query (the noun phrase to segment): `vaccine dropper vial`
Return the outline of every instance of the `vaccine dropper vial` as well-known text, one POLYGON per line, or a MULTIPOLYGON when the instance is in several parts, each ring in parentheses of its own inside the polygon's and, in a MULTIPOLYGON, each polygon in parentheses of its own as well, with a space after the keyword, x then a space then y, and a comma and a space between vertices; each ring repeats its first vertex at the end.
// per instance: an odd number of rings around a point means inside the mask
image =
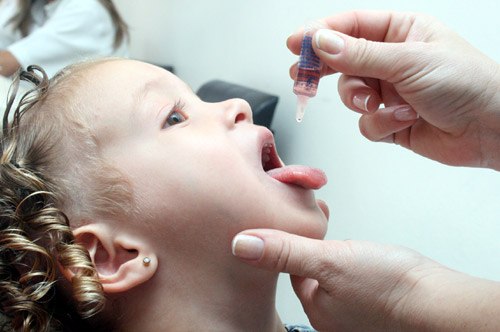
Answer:
POLYGON ((316 95, 322 68, 322 64, 312 47, 312 36, 317 29, 315 29, 309 25, 305 28, 298 65, 298 69, 297 76, 294 83, 293 91, 297 96, 297 107, 296 118, 297 122, 301 122, 303 118, 308 99, 316 95))

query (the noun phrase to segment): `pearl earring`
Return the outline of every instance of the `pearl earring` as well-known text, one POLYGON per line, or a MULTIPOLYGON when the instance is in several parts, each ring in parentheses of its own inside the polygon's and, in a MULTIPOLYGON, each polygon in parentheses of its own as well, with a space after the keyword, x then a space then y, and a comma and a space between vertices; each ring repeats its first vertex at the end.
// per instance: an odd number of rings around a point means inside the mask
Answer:
POLYGON ((145 257, 143 260, 143 265, 147 267, 148 266, 150 265, 151 261, 152 260, 148 257, 145 257))

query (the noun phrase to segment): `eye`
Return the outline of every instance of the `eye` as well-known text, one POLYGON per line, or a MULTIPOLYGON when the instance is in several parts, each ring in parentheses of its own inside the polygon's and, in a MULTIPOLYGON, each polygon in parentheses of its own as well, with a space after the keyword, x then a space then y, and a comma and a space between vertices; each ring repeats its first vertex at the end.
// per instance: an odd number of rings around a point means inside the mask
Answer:
POLYGON ((176 124, 180 123, 186 120, 186 119, 183 114, 180 113, 180 112, 173 110, 168 116, 165 123, 165 127, 167 125, 172 126, 176 124))
POLYGON ((163 126, 163 128, 167 128, 183 122, 187 120, 187 118, 182 112, 183 105, 182 105, 178 102, 177 102, 169 113, 167 117, 163 126))

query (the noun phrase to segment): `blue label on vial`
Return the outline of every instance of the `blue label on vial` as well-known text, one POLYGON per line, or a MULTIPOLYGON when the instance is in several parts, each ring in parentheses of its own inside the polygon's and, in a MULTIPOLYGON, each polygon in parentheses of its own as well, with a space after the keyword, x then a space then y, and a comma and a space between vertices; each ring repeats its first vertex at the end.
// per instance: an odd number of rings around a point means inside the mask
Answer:
POLYGON ((320 60, 318 56, 314 52, 312 45, 312 36, 304 36, 302 43, 300 57, 298 66, 302 68, 319 69, 320 67, 320 60))

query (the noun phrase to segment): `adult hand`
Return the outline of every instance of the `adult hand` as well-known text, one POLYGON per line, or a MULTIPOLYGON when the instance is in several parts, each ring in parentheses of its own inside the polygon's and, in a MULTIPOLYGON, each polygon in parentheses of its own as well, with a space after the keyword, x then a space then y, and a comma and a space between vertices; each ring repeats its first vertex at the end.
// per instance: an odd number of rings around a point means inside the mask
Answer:
POLYGON ((490 331, 500 327, 500 287, 497 283, 472 277, 451 270, 409 249, 360 241, 325 241, 309 239, 275 230, 259 230, 242 231, 233 241, 233 253, 247 263, 263 269, 291 274, 292 285, 313 327, 321 331, 490 331))
MULTIPOLYGON (((339 91, 343 103, 349 108, 362 114, 359 124, 361 133, 370 140, 393 142, 429 158, 451 165, 486 167, 500 170, 500 83, 499 65, 478 51, 455 33, 431 17, 410 13, 359 11, 335 15, 321 20, 325 27, 315 33, 313 47, 316 53, 327 67, 323 69, 325 75, 340 72, 339 91), (381 102, 386 108, 379 109, 381 102)), ((299 54, 302 34, 298 32, 289 37, 287 44, 293 53, 299 54)), ((291 76, 295 77, 296 69, 296 64, 291 69, 291 76)))

